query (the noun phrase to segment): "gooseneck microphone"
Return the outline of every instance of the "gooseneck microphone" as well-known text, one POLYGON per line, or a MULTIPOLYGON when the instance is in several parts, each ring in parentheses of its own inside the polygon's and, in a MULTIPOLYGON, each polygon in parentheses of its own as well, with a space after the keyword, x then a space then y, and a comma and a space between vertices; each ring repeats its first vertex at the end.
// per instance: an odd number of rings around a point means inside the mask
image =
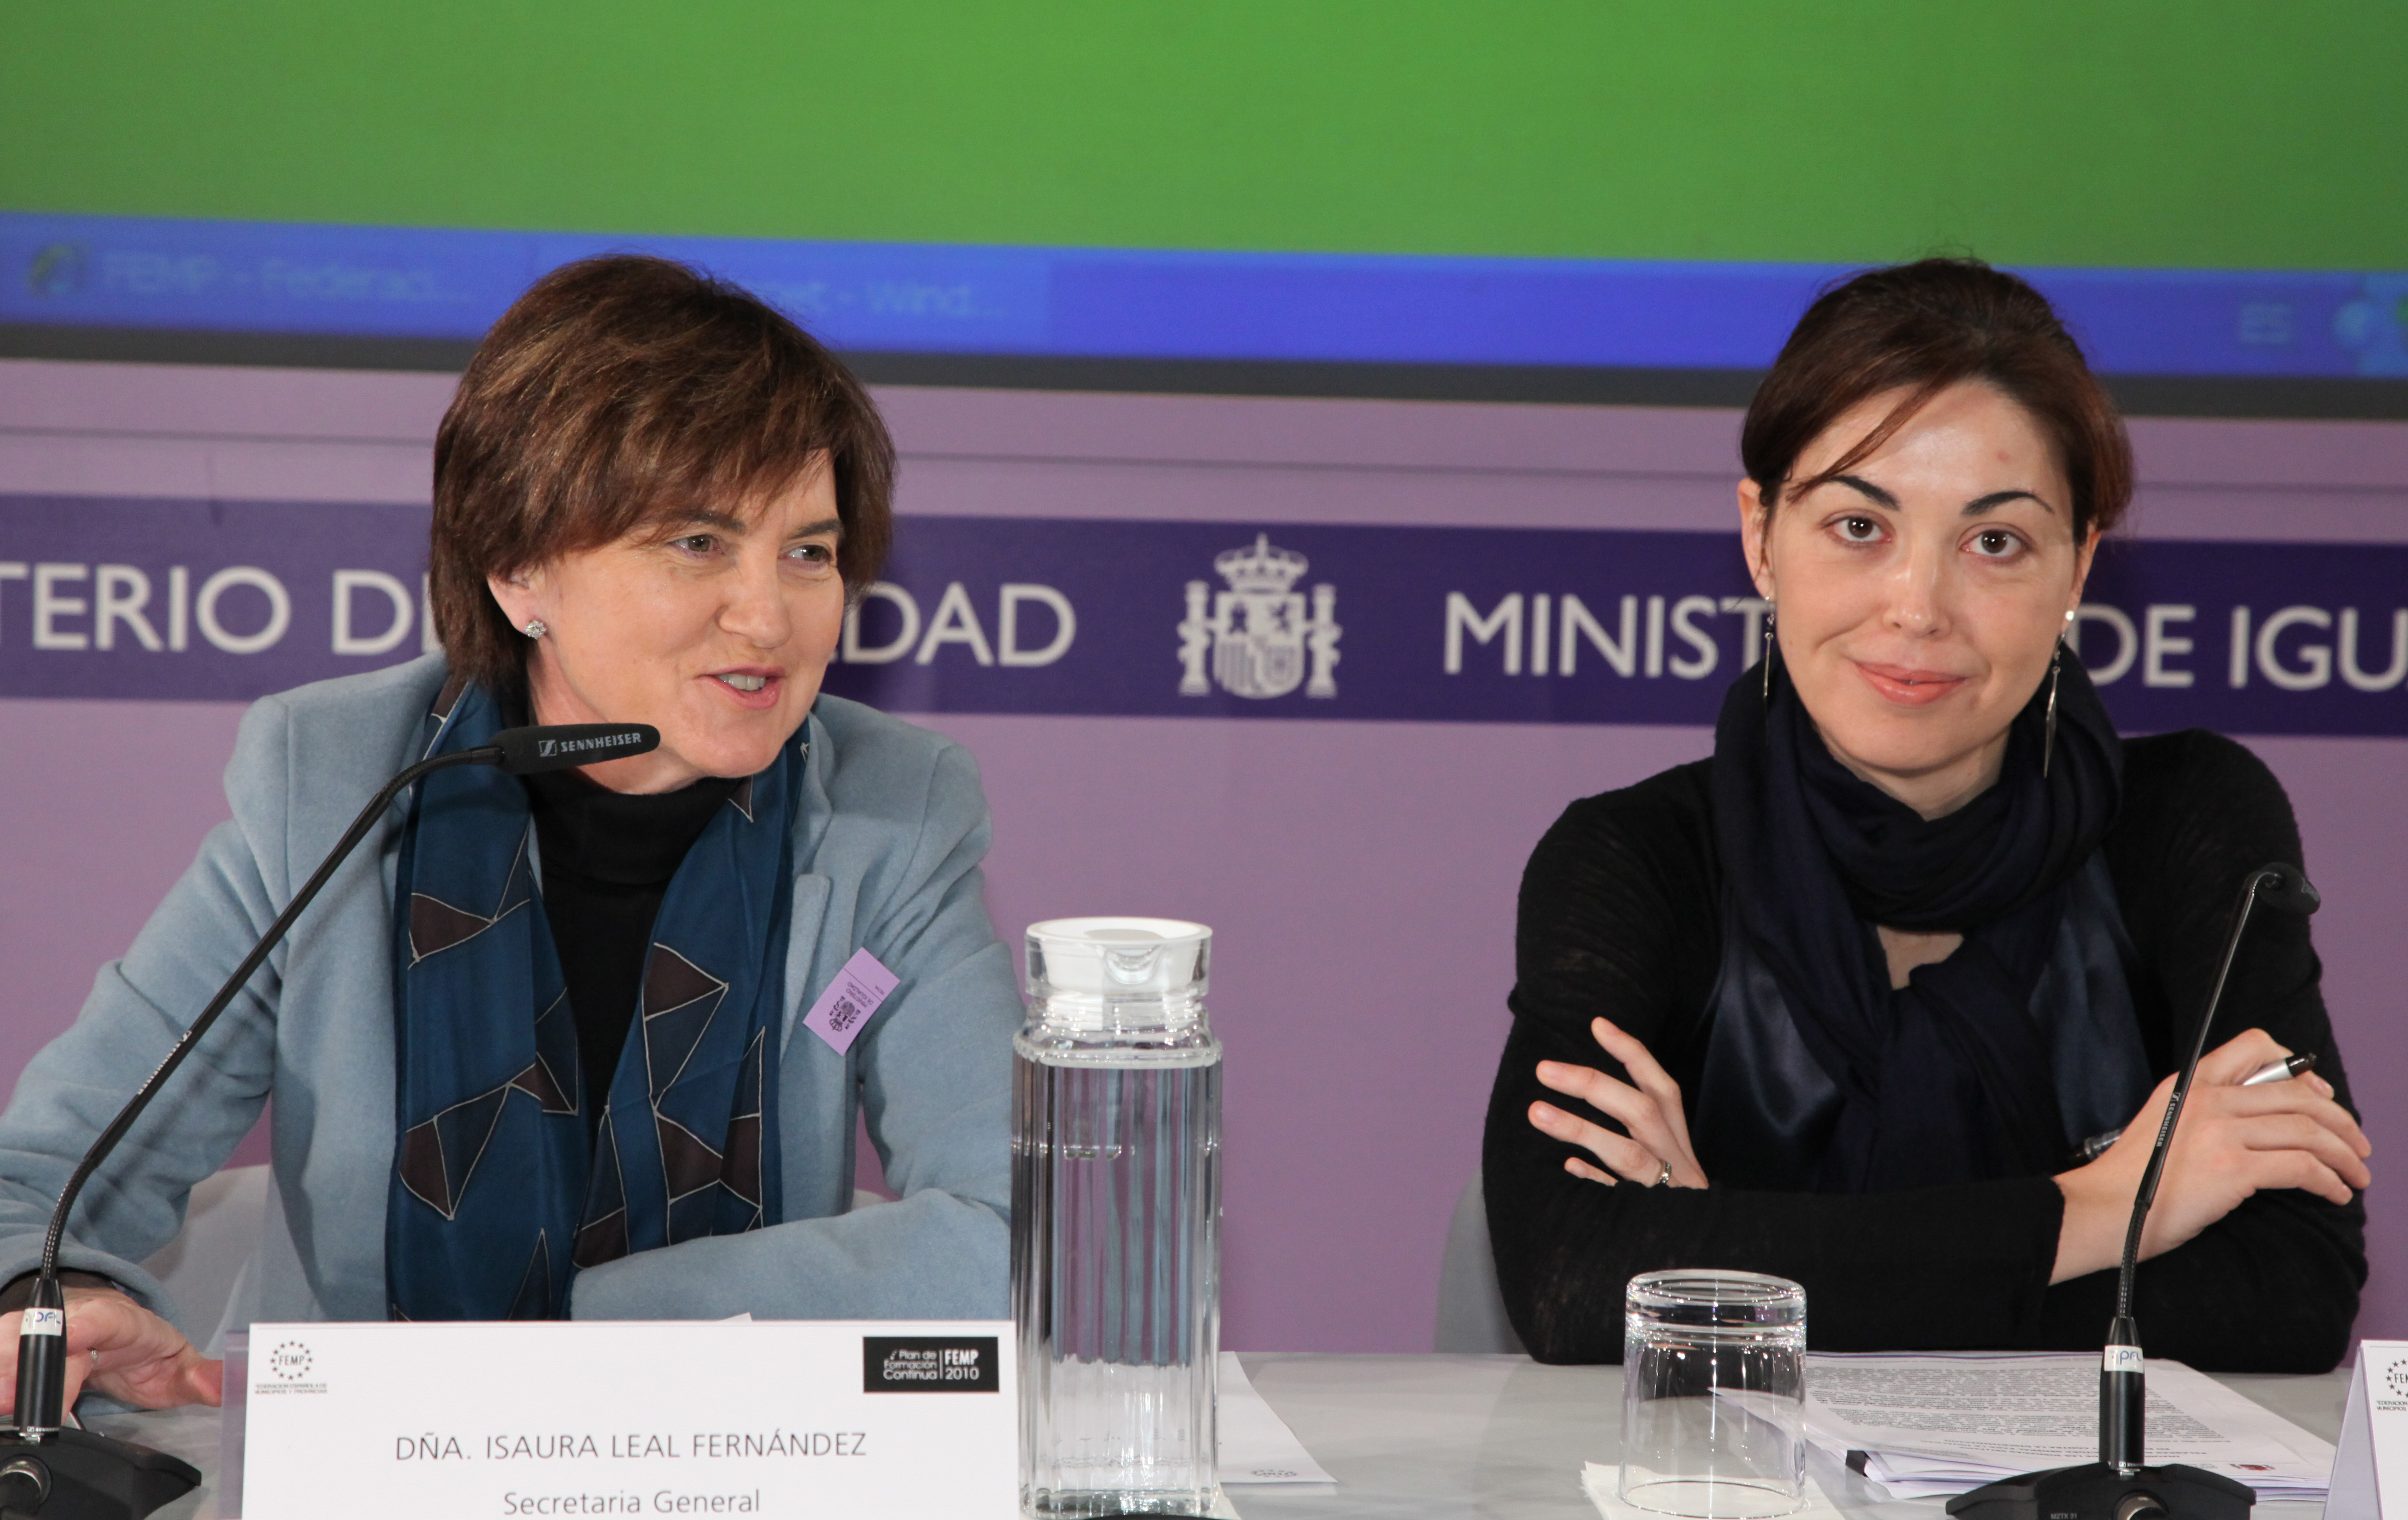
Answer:
POLYGON ((2257 1496, 2247 1485, 2196 1467, 2175 1463, 2155 1469, 2144 1465, 2144 1363, 2132 1307, 2135 1270, 2147 1213, 2154 1200, 2182 1108, 2202 1054, 2247 925, 2257 906, 2306 915, 2321 906, 2320 895, 2297 868, 2274 862, 2255 869, 2245 881, 2218 970, 2192 1046, 2175 1082, 2134 1200, 2121 1255, 2116 1299, 2101 1363, 2099 1462, 2025 1474, 1975 1488, 1946 1502, 1947 1513, 1968 1520, 2143 1520, 2177 1515, 2182 1520, 2245 1520, 2257 1496))
POLYGON ((0 1517, 38 1515, 56 1520, 136 1520, 196 1486, 202 1474, 178 1457, 79 1428, 64 1428, 65 1316, 57 1262, 70 1212, 84 1185, 305 911, 406 788, 433 771, 465 766, 494 766, 509 775, 526 775, 592 765, 649 753, 660 743, 657 730, 646 724, 603 724, 524 726, 501 732, 484 746, 432 756, 405 768, 379 791, 150 1074, 90 1147, 62 1189, 50 1222, 32 1298, 23 1314, 19 1347, 14 1427, 0 1431, 0 1517))

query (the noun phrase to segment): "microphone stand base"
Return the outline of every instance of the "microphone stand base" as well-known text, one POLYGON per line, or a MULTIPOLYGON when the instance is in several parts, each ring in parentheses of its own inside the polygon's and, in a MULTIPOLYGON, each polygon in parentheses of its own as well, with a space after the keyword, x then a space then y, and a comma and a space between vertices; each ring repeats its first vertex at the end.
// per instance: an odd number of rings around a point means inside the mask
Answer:
POLYGON ((2230 1478, 2184 1464, 2140 1468, 2128 1478, 2106 1463, 2094 1463, 2023 1474, 1982 1486, 1946 1501, 1946 1512, 1959 1520, 2246 1520, 2257 1498, 2253 1489, 2230 1478))
POLYGON ((12 1482, 1 1502, 10 1515, 40 1516, 40 1520, 139 1520, 163 1505, 188 1493, 202 1482, 202 1473, 192 1465, 167 1454, 83 1429, 66 1427, 41 1441, 27 1438, 13 1428, 0 1427, 0 1470, 22 1462, 35 1465, 47 1476, 48 1495, 37 1503, 28 1503, 18 1491, 23 1480, 12 1482))

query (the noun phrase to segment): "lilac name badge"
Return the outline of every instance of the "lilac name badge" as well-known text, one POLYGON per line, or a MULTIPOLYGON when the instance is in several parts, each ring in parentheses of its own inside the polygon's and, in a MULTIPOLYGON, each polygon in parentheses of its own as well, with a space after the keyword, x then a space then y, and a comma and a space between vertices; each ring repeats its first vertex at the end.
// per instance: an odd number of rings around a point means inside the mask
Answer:
POLYGON ((839 1054, 846 1053, 872 1014, 896 987, 899 980, 865 948, 856 952, 841 968, 806 1015, 803 1023, 839 1054))

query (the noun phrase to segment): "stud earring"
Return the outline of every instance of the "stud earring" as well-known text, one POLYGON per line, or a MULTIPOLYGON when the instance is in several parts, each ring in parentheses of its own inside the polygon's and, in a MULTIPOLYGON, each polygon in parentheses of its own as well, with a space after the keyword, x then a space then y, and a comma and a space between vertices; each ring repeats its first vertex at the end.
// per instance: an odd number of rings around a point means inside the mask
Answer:
POLYGON ((539 639, 549 631, 547 624, 538 619, 533 619, 526 624, 522 631, 531 639, 539 639))

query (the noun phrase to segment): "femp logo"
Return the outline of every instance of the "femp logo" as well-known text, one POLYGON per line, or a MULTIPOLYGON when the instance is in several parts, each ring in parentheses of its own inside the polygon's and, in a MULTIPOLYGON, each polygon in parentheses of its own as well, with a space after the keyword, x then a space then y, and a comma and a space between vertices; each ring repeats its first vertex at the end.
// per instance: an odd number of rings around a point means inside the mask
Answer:
POLYGON ((314 1351, 307 1341, 289 1340, 279 1342, 259 1358, 251 1384, 251 1397, 326 1395, 330 1389, 323 1371, 317 1363, 314 1351))
POLYGON ((997 1392, 1001 1387, 996 1337, 926 1338, 865 1336, 864 1341, 864 1392, 872 1393, 997 1392))
POLYGON ((287 1341, 277 1345, 267 1357, 268 1369, 280 1381, 288 1383, 299 1382, 307 1378, 314 1369, 314 1355, 307 1344, 296 1341, 287 1341))
POLYGON ((2373 1365, 2368 1374, 2368 1390, 2374 1410, 2388 1413, 2408 1412, 2408 1355, 2386 1347, 2383 1355, 2388 1361, 2378 1359, 2373 1352, 2365 1353, 2373 1365))

